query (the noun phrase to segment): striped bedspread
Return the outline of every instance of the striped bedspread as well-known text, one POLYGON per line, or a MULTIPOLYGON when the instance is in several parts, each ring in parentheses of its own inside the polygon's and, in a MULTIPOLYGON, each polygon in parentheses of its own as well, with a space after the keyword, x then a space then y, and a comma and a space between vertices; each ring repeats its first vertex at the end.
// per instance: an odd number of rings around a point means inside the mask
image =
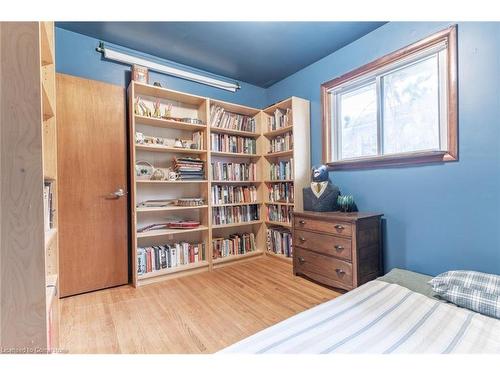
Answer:
POLYGON ((500 353, 500 320, 491 318, 429 298, 398 285, 376 280, 368 283, 342 296, 296 315, 224 349, 219 353, 307 353, 311 354, 324 353, 500 353))

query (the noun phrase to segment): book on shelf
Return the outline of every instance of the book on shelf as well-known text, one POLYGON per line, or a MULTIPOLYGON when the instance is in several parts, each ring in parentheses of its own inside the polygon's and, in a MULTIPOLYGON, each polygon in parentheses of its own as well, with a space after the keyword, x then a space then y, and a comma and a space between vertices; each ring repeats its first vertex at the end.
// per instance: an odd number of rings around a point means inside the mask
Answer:
POLYGON ((255 163, 236 163, 228 162, 226 163, 217 161, 212 163, 212 179, 216 181, 253 181, 257 180, 257 167, 255 163))
POLYGON ((212 239, 213 259, 221 258, 229 256, 236 255, 244 254, 255 251, 256 248, 255 243, 255 237, 254 233, 243 233, 241 234, 233 234, 226 238, 216 238, 212 239))
POLYGON ((268 198, 269 202, 286 203, 294 203, 294 186, 293 182, 283 182, 281 183, 275 183, 271 184, 268 188, 268 198))
POLYGON ((192 141, 195 146, 196 144, 196 149, 203 150, 205 149, 204 138, 204 133, 200 131, 195 131, 197 132, 193 132, 192 137, 192 141))
POLYGON ((283 135, 280 135, 273 138, 270 142, 269 153, 288 151, 293 149, 293 137, 292 132, 288 132, 283 135))
POLYGON ((235 206, 221 207, 212 207, 212 225, 220 225, 240 223, 255 221, 259 220, 259 209, 258 205, 255 204, 235 206))
POLYGON ((267 117, 268 123, 268 131, 272 131, 287 127, 292 125, 291 116, 291 108, 284 109, 276 108, 273 114, 267 117))
POLYGON ((44 214, 44 229, 46 232, 54 228, 54 220, 55 206, 54 208, 53 182, 44 182, 43 196, 44 214))
POLYGON ((199 262, 205 260, 205 243, 196 243, 180 242, 177 243, 144 247, 139 247, 137 251, 137 274, 142 275, 147 273, 169 268, 174 268, 180 266, 199 262))
POLYGON ((292 257, 293 253, 293 244, 291 231, 287 229, 281 228, 267 228, 267 234, 266 239, 267 251, 275 254, 282 255, 288 257, 292 257))
POLYGON ((211 150, 216 152, 239 153, 254 155, 256 154, 256 140, 252 138, 225 134, 211 133, 211 150))
POLYGON ((250 132, 256 132, 256 124, 255 119, 249 116, 234 113, 226 111, 223 107, 216 105, 211 105, 210 112, 210 127, 234 130, 250 132))
POLYGON ((213 185, 211 189, 212 204, 216 205, 227 204, 244 203, 253 203, 257 201, 257 188, 254 186, 245 186, 217 185, 213 185))
POLYGON ((173 163, 175 173, 176 171, 179 175, 179 180, 204 180, 204 161, 198 158, 182 157, 175 157, 173 163))
POLYGON ((275 205, 271 204, 267 206, 267 220, 270 221, 283 223, 287 224, 291 224, 292 220, 293 210, 293 206, 289 206, 275 205))
POLYGON ((270 166, 270 177, 269 175, 270 180, 294 180, 293 162, 293 158, 289 159, 291 160, 285 161, 280 161, 276 163, 271 163, 270 166))

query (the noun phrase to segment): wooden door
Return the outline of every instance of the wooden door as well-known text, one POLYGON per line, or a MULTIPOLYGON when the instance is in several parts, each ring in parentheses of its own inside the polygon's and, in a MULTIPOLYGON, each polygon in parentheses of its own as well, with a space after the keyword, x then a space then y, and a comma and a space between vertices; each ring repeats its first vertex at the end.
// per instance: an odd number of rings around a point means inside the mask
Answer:
POLYGON ((57 73, 58 155, 59 195, 60 284, 61 297, 126 284, 128 280, 128 225, 127 168, 126 103, 124 88, 109 84, 57 73), (124 191, 124 196, 112 195, 120 189, 124 191))

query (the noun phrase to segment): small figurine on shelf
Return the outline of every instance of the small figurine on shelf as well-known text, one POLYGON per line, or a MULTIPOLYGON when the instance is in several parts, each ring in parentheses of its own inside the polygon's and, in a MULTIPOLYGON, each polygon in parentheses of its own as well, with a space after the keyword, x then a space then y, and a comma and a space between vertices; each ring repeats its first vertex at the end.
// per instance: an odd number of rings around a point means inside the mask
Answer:
POLYGON ((355 212, 357 211, 357 207, 354 201, 354 199, 352 195, 339 195, 337 199, 337 203, 339 207, 342 212, 355 212))
POLYGON ((141 100, 142 99, 138 96, 135 101, 134 104, 134 113, 137 115, 141 115, 142 113, 140 104, 141 100))
POLYGON ((154 106, 154 110, 153 117, 161 118, 160 100, 158 98, 153 105, 154 106))
POLYGON ((172 117, 171 116, 172 105, 170 102, 165 108, 163 118, 167 119, 172 117))

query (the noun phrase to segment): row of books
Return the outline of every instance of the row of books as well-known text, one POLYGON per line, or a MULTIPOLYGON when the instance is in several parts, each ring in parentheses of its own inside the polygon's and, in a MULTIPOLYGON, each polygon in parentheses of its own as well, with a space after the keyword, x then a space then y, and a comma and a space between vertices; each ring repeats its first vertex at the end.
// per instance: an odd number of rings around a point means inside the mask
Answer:
POLYGON ((289 159, 291 160, 285 161, 280 161, 277 163, 270 163, 270 180, 294 180, 293 167, 293 158, 289 159))
POLYGON ((233 163, 214 162, 212 165, 212 179, 218 181, 253 181, 257 180, 257 167, 255 163, 233 163))
POLYGON ((270 252, 288 257, 292 257, 293 253, 293 246, 292 235, 290 230, 282 228, 268 228, 267 231, 267 240, 266 238, 267 251, 270 252))
POLYGON ((286 127, 292 125, 292 117, 290 108, 285 109, 281 109, 277 108, 272 115, 267 117, 268 121, 268 131, 272 131, 286 127))
POLYGON ((179 158, 175 157, 173 163, 174 169, 179 175, 179 180, 202 180, 204 177, 204 161, 198 158, 183 157, 179 158))
POLYGON ((243 233, 241 234, 233 234, 226 238, 214 238, 212 241, 213 259, 221 258, 234 255, 245 254, 256 250, 255 241, 255 237, 254 233, 243 233))
POLYGON ((277 222, 290 224, 292 221, 293 210, 293 206, 271 205, 267 205, 267 220, 277 222))
POLYGON ((278 136, 272 139, 271 138, 269 152, 271 153, 292 150, 293 148, 293 136, 291 132, 288 132, 283 135, 278 136))
POLYGON ((223 134, 211 133, 211 150, 221 152, 241 153, 248 154, 256 154, 256 140, 252 138, 223 134))
POLYGON ((205 259, 205 243, 193 243, 181 242, 177 243, 139 248, 137 252, 137 271, 138 275, 161 270, 161 269, 172 268, 183 265, 199 262, 205 259))
POLYGON ((221 207, 216 207, 212 208, 212 225, 220 225, 238 223, 249 222, 259 220, 259 206, 255 204, 250 205, 235 206, 221 207))
POLYGON ((243 131, 252 132, 256 132, 256 123, 254 118, 247 116, 226 111, 225 109, 217 105, 212 105, 210 109, 210 126, 213 127, 220 128, 243 131))
POLYGON ((54 194, 54 187, 53 182, 44 182, 43 196, 44 214, 44 229, 46 232, 54 228, 54 215, 55 211, 54 194))
POLYGON ((294 186, 293 182, 286 182, 284 183, 277 183, 271 184, 268 188, 268 198, 270 202, 279 202, 294 203, 294 186))
POLYGON ((211 189, 212 204, 217 205, 225 204, 244 203, 253 203, 257 201, 257 188, 254 186, 235 186, 217 185, 213 185, 211 189))

